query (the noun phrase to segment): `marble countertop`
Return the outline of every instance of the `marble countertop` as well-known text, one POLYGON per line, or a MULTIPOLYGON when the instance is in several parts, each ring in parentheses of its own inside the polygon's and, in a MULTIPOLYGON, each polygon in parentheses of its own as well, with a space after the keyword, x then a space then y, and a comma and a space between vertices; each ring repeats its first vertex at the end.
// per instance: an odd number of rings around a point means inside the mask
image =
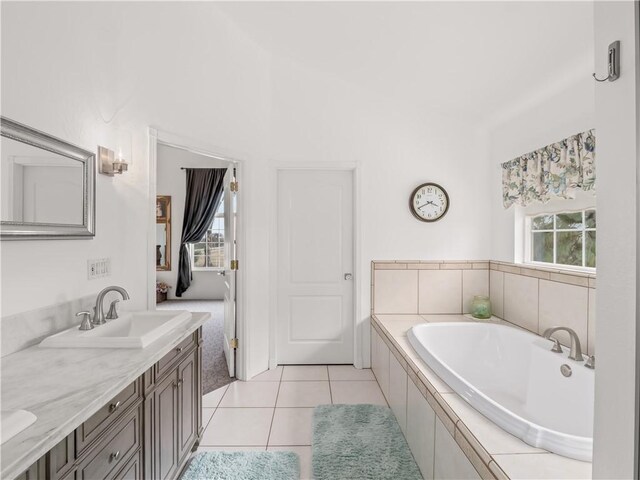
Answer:
POLYGON ((2 358, 0 366, 1 405, 3 410, 14 409, 28 410, 37 416, 36 422, 0 446, 1 469, 0 478, 12 479, 18 476, 149 368, 210 318, 210 313, 193 313, 192 319, 178 326, 144 349, 71 349, 31 347, 2 358))

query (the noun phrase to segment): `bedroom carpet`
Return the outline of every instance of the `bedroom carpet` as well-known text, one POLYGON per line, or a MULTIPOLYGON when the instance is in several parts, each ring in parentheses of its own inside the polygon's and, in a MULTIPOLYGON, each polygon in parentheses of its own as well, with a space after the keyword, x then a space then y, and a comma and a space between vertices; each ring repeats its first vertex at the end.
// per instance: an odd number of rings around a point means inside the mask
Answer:
POLYGON ((212 318, 203 325, 202 371, 203 375, 203 395, 215 390, 232 382, 235 378, 229 376, 226 360, 223 349, 224 305, 222 301, 206 300, 169 300, 156 305, 158 310, 185 310, 193 312, 211 312, 212 318))

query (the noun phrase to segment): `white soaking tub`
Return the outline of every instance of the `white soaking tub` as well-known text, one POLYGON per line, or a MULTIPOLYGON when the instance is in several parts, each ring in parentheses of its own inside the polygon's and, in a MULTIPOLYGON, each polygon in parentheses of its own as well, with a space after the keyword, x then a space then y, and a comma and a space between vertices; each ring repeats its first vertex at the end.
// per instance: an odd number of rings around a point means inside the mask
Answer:
POLYGON ((568 359, 568 347, 563 354, 551 352, 552 342, 536 335, 509 326, 490 323, 458 322, 454 323, 433 323, 416 325, 407 333, 410 343, 423 360, 434 370, 436 374, 473 407, 502 428, 530 445, 578 460, 591 461, 592 451, 594 396, 594 370, 585 367, 584 363, 568 359), (560 371, 563 364, 570 367, 571 375, 567 377, 560 371))

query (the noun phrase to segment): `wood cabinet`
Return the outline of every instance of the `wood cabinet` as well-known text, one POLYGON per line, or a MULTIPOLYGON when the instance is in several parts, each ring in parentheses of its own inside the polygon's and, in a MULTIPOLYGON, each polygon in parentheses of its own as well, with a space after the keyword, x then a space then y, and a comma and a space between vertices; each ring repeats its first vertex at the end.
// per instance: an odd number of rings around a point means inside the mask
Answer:
POLYGON ((176 479, 188 461, 190 452, 196 448, 203 432, 201 408, 202 404, 201 369, 201 329, 186 339, 117 395, 20 476, 18 480, 127 480, 150 479, 169 480, 176 479))

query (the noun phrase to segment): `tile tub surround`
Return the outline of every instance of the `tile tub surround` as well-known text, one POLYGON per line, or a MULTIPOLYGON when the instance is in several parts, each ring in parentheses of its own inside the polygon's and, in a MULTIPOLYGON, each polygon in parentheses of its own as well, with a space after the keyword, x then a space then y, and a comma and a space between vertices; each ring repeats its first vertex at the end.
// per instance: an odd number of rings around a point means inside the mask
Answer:
POLYGON ((2 396, 1 401, 3 409, 26 409, 38 417, 35 423, 5 443, 0 448, 2 463, 1 478, 15 478, 102 407, 110 400, 210 318, 210 313, 194 313, 192 319, 178 326, 144 349, 59 349, 31 347, 2 358, 0 365, 2 396))
MULTIPOLYGON (((544 267, 492 261, 372 261, 371 314, 455 314, 468 313, 470 303, 474 295, 486 295, 490 297, 494 315, 513 324, 540 335, 550 326, 560 325, 572 328, 578 333, 585 354, 595 355, 595 297, 596 275, 544 267)), ((565 345, 569 345, 569 336, 564 332, 558 332, 557 337, 565 345)))
MULTIPOLYGON (((429 315, 372 315, 372 342, 379 338, 389 350, 389 362, 394 360, 405 370, 411 390, 414 385, 435 413, 437 424, 441 426, 440 436, 445 429, 473 466, 481 478, 502 479, 534 479, 551 478, 558 479, 591 478, 591 464, 556 455, 531 446, 501 429, 471 407, 433 372, 411 347, 405 334, 414 324, 437 321, 473 321, 472 317, 465 315, 433 316, 429 315)), ((407 424, 412 424, 412 419, 407 417, 407 424)), ((500 323, 506 323, 499 319, 494 319, 500 323)), ((381 388, 384 393, 386 389, 381 384, 381 388)))

